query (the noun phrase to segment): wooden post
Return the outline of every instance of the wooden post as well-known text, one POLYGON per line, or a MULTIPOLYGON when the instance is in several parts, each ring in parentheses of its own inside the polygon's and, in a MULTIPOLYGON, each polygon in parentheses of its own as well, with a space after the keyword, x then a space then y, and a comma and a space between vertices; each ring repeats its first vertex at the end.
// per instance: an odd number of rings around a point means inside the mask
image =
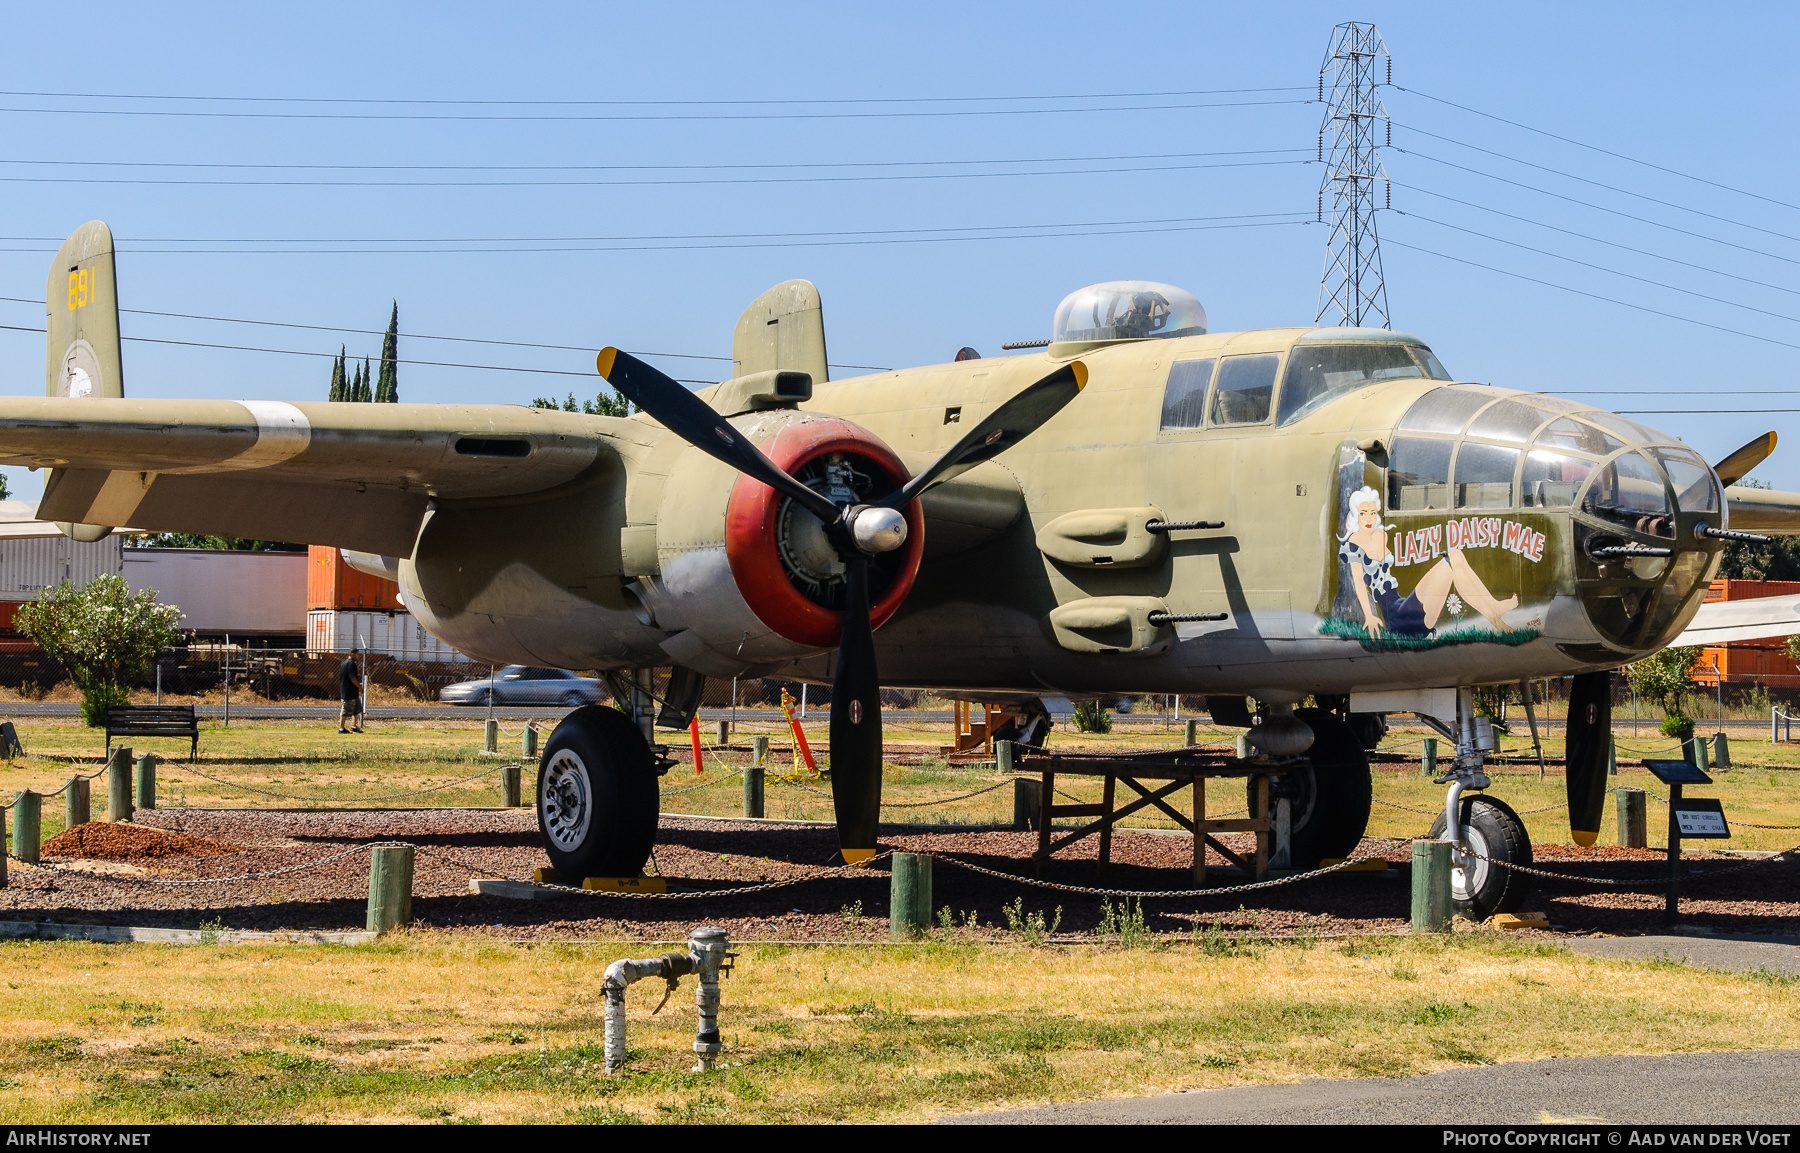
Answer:
POLYGON ((1710 768, 1709 761, 1709 742, 1704 738, 1697 734, 1691 738, 1689 743, 1692 749, 1691 761, 1700 771, 1705 772, 1710 768))
POLYGON ((534 761, 538 759, 538 744, 539 734, 534 720, 527 723, 522 736, 522 755, 526 758, 534 761))
POLYGON ((1192 869, 1195 886, 1205 885, 1207 868, 1206 855, 1207 848, 1203 830, 1203 823, 1206 816, 1205 777, 1195 774, 1192 785, 1192 796, 1194 831, 1193 838, 1193 862, 1192 869))
POLYGON ((1013 813, 1012 826, 1014 830, 1023 831, 1037 828, 1040 816, 1039 781, 1033 778, 1020 776, 1013 779, 1013 813))
POLYGON ((766 766, 769 751, 770 739, 767 734, 754 734, 751 739, 753 764, 759 766, 766 766))
POLYGON ((377 846, 371 850, 370 877, 366 927, 370 932, 383 933, 410 924, 414 852, 412 845, 377 846))
POLYGON ((1448 930, 1452 909, 1451 874, 1452 866, 1452 845, 1446 840, 1420 838, 1412 842, 1411 928, 1414 933, 1439 932, 1448 930))
POLYGON ((490 718, 485 721, 484 732, 484 741, 483 752, 490 754, 497 753, 498 723, 496 719, 490 718))
POLYGON ((1010 740, 1002 739, 994 742, 994 748, 996 756, 996 772, 1003 773, 1012 773, 1015 768, 1015 759, 1016 743, 1010 740))
POLYGON ((930 927, 933 909, 932 886, 932 858, 927 854, 895 853, 892 858, 890 897, 890 939, 897 941, 912 939, 922 935, 930 927))
POLYGON ((744 817, 759 818, 765 816, 765 767, 759 763, 746 767, 743 773, 743 813, 744 817))
POLYGON ((1647 794, 1641 789, 1630 787, 1620 787, 1615 790, 1615 802, 1618 846, 1630 848, 1647 848, 1647 794))
POLYGON ((114 748, 107 769, 108 793, 108 820, 115 822, 131 820, 133 813, 130 773, 132 764, 132 748, 124 746, 114 748))
POLYGON ((91 812, 90 797, 90 780, 78 775, 70 778, 65 791, 65 828, 72 828, 89 821, 91 812))
POLYGON ((1731 767, 1727 733, 1720 731, 1713 736, 1713 760, 1718 769, 1728 771, 1731 767))
POLYGON ((522 766, 518 764, 508 764, 501 769, 502 805, 509 808, 521 806, 521 794, 522 766))
POLYGON ((13 855, 26 862, 36 863, 39 859, 41 828, 41 795, 31 790, 27 789, 17 792, 13 806, 14 831, 13 836, 13 855))
POLYGON ((1680 883, 1680 844, 1681 838, 1677 815, 1678 805, 1682 798, 1682 786, 1679 782, 1668 785, 1669 793, 1667 838, 1668 876, 1665 900, 1664 921, 1666 926, 1673 927, 1677 924, 1680 883))
POLYGON ((155 756, 147 753, 136 759, 136 807, 148 810, 156 809, 155 796, 155 756))
POLYGON ((1190 718, 1185 724, 1185 747, 1193 747, 1199 744, 1198 736, 1199 721, 1190 718))
POLYGON ((1051 811, 1054 804, 1054 784, 1055 774, 1051 772, 1043 772, 1039 787, 1039 805, 1037 817, 1038 847, 1035 857, 1035 873, 1040 876, 1047 859, 1052 827, 1051 811))
POLYGON ((1115 774, 1107 773, 1103 778, 1103 791, 1101 819, 1102 823, 1099 835, 1099 846, 1096 870, 1096 876, 1104 876, 1110 863, 1116 782, 1115 774))
POLYGON ((1236 755, 1238 759, 1247 759, 1252 755, 1253 751, 1249 741, 1248 734, 1240 734, 1236 739, 1236 755))
POLYGON ((1616 741, 1609 736, 1608 745, 1608 776, 1617 776, 1616 741))
POLYGON ((730 743, 730 720, 718 720, 716 728, 716 745, 722 747, 730 743))
POLYGON ((1426 737, 1423 741, 1424 751, 1421 766, 1422 777, 1431 778, 1437 776, 1438 743, 1438 737, 1426 737))

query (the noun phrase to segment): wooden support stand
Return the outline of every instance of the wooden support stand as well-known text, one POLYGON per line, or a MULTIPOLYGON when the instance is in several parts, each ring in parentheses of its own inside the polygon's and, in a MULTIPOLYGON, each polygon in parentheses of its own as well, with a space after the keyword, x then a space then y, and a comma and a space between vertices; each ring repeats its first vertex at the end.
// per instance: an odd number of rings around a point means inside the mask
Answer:
MULTIPOLYGON (((1256 880, 1266 880, 1274 841, 1269 802, 1269 779, 1280 772, 1275 767, 1198 751, 1157 752, 1144 754, 1069 756, 1021 752, 1017 762, 1022 771, 1039 772, 1038 848, 1033 857, 1038 874, 1053 853, 1092 834, 1100 837, 1096 874, 1104 875, 1110 863, 1112 832, 1118 821, 1150 806, 1193 835, 1193 877, 1196 885, 1206 882, 1206 848, 1211 847, 1256 880), (1205 815, 1207 778, 1251 779, 1250 814, 1245 818, 1208 820, 1205 815), (1101 803, 1056 804, 1054 791, 1056 776, 1100 776, 1104 783, 1101 803), (1218 842, 1213 833, 1251 832, 1256 835, 1255 848, 1248 858, 1218 842), (1052 836, 1056 818, 1093 818, 1058 837, 1052 836), (1168 798, 1185 788, 1192 788, 1191 815, 1176 808, 1168 798), (1137 797, 1117 806, 1117 787, 1121 783, 1137 797)), ((1019 817, 1015 800, 1015 828, 1019 817)))

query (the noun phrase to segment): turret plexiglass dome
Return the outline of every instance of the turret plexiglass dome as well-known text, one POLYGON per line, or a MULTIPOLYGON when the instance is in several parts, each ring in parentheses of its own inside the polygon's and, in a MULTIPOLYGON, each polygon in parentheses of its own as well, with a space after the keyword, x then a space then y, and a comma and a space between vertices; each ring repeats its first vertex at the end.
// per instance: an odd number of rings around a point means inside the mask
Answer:
POLYGON ((1144 281, 1127 280, 1092 284, 1069 294, 1059 305, 1053 318, 1053 343, 1179 337, 1202 335, 1208 330, 1205 309, 1193 295, 1174 286, 1144 281))

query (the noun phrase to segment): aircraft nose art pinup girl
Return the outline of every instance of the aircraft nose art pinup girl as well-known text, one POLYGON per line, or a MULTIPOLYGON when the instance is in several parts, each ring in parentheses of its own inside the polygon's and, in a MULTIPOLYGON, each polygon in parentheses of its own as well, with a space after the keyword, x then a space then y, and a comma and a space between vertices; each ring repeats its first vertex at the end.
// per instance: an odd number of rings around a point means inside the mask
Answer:
POLYGON ((1380 495, 1367 485, 1351 495, 1344 537, 1340 538, 1339 557, 1347 563, 1369 637, 1378 639, 1384 631, 1413 636, 1428 636, 1436 627, 1448 600, 1453 594, 1485 618, 1498 633, 1512 630, 1502 616, 1520 603, 1516 594, 1502 601, 1494 597, 1469 564, 1461 548, 1451 548, 1418 582, 1412 593, 1401 598, 1393 572, 1394 557, 1390 549, 1387 530, 1394 526, 1382 525, 1380 495))

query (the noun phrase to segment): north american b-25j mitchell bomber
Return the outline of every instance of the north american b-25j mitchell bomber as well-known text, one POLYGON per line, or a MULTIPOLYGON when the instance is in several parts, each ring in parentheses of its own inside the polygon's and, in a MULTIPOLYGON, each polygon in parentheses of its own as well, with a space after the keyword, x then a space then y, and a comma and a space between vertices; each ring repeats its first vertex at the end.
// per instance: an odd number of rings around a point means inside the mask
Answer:
POLYGON ((1211 334, 1200 302, 1179 288, 1137 281, 1091 285, 1063 299, 1041 351, 829 380, 820 299, 811 283, 791 280, 764 293, 736 323, 732 379, 695 393, 614 347, 598 352, 597 371, 639 410, 624 419, 514 406, 128 399, 123 390, 112 235, 93 221, 62 246, 49 276, 47 396, 0 400, 0 462, 50 469, 38 515, 81 540, 124 526, 336 545, 358 566, 397 579, 406 605, 434 635, 477 659, 609 672, 627 708, 574 710, 548 740, 539 769, 538 816, 548 854, 560 875, 636 876, 657 835, 655 723, 685 728, 707 678, 777 675, 831 684, 830 773, 843 856, 854 863, 876 852, 881 786, 880 686, 920 686, 1011 707, 1023 742, 1042 740, 1045 694, 1203 693, 1217 722, 1246 726, 1257 755, 1280 765, 1291 864, 1349 855, 1365 830, 1371 804, 1365 741, 1380 714, 1414 713, 1456 746, 1442 826, 1457 844, 1456 897, 1478 914, 1517 905, 1524 887, 1494 863, 1529 859, 1523 826, 1480 771, 1490 744, 1471 709, 1472 686, 1574 675, 1567 744, 1571 830, 1586 845, 1599 831, 1613 668, 1675 642, 1800 632, 1795 597, 1701 607, 1725 540, 1753 533, 1800 533, 1800 495, 1730 487, 1774 449, 1771 432, 1712 467, 1675 437, 1577 401, 1456 381, 1422 340, 1393 330, 1303 327, 1211 334))

